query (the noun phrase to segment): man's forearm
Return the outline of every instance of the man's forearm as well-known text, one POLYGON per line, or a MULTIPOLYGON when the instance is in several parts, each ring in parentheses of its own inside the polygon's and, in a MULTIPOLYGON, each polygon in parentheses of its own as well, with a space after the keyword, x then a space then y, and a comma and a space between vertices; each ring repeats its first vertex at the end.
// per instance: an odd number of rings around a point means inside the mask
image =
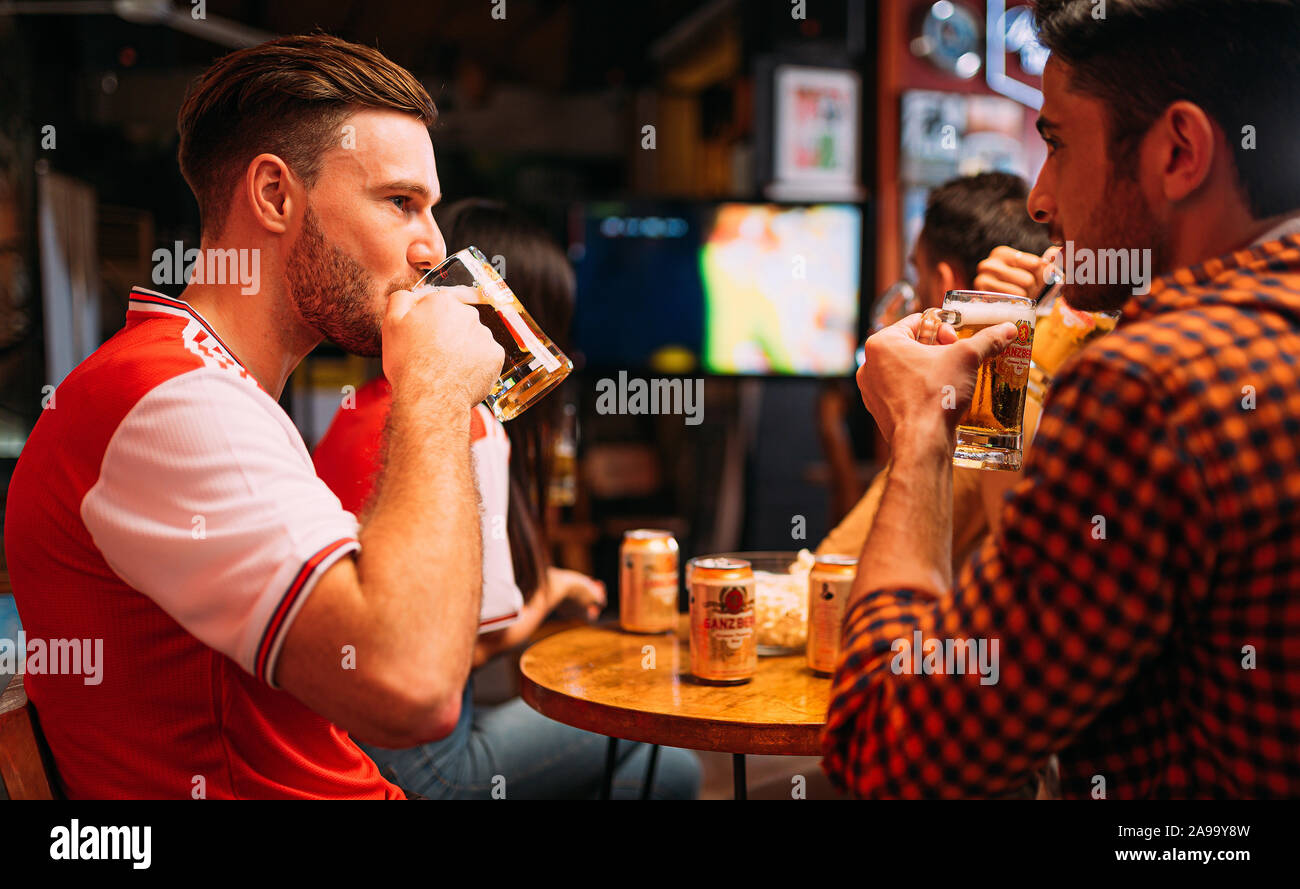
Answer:
POLYGON ((931 429, 898 429, 894 437, 892 461, 880 505, 862 551, 851 603, 873 589, 904 588, 944 593, 951 588, 952 492, 951 452, 945 432, 937 426, 931 429))
POLYGON ((474 485, 470 453, 470 411, 433 394, 413 395, 395 390, 386 433, 386 454, 375 497, 362 529, 358 571, 363 595, 376 617, 386 657, 417 675, 442 677, 457 689, 467 676, 477 635, 482 583, 482 564, 478 494, 474 485))

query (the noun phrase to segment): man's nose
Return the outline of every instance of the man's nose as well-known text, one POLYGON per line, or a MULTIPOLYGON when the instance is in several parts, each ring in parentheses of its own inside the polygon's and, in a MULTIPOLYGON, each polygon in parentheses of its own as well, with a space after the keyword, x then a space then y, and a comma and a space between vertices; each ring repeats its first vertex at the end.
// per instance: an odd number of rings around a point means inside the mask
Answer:
POLYGON ((1043 183, 1041 175, 1029 194, 1027 200, 1027 210, 1032 219, 1039 223, 1050 225, 1055 215, 1055 205, 1043 183))
POLYGON ((435 221, 432 221, 432 232, 436 257, 435 263, 440 263, 445 260, 447 255, 446 244, 439 227, 435 221))
POLYGON ((435 222, 431 218, 428 227, 408 248, 408 262, 415 268, 424 270, 435 267, 446 259, 446 245, 441 233, 435 222))

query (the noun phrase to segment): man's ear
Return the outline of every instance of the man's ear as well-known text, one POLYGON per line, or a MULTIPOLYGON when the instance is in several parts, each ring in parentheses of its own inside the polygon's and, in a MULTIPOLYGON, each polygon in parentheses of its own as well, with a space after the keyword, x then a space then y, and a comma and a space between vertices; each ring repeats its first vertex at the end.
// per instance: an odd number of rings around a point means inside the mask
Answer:
POLYGON ((282 234, 288 230, 291 214, 296 211, 298 202, 295 196, 300 186, 284 161, 277 155, 265 153, 257 156, 248 165, 244 179, 244 192, 254 223, 271 232, 282 234))
POLYGON ((941 286, 939 297, 939 302, 941 303, 944 295, 951 290, 964 288, 959 285, 958 277, 952 265, 946 261, 941 261, 936 264, 936 280, 941 286))
POLYGON ((1213 122, 1201 107, 1189 101, 1182 100, 1170 103, 1151 130, 1153 138, 1148 149, 1155 153, 1153 163, 1160 178, 1159 185, 1161 195, 1170 202, 1181 201, 1196 192, 1211 175, 1218 146, 1213 122))

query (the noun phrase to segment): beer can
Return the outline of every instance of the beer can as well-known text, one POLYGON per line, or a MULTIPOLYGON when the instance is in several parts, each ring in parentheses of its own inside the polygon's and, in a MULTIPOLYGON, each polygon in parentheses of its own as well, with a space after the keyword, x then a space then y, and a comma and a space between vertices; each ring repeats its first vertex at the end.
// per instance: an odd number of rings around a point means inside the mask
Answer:
POLYGON ((638 529, 625 532, 620 553, 620 579, 619 592, 620 624, 625 631, 640 633, 659 633, 675 629, 678 615, 678 545, 670 532, 664 530, 638 529))
POLYGON ((818 675, 828 676, 833 673, 839 655, 843 621, 847 604, 857 570, 857 558, 839 555, 818 555, 809 576, 809 618, 806 654, 809 667, 818 675))
POLYGON ((757 667, 755 612, 755 580, 750 562, 738 559, 705 557, 691 560, 688 570, 690 597, 690 652, 691 672, 699 680, 708 684, 735 685, 751 681, 757 667))

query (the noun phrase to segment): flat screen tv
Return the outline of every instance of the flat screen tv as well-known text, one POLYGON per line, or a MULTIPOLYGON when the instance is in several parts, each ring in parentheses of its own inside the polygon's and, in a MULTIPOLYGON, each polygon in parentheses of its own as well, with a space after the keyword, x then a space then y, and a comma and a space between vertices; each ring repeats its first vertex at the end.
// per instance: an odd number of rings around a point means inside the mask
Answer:
POLYGON ((643 370, 659 373, 782 376, 838 376, 853 372, 859 325, 860 291, 861 209, 851 204, 790 205, 765 203, 592 203, 577 211, 570 250, 578 277, 573 343, 589 368, 643 370))

